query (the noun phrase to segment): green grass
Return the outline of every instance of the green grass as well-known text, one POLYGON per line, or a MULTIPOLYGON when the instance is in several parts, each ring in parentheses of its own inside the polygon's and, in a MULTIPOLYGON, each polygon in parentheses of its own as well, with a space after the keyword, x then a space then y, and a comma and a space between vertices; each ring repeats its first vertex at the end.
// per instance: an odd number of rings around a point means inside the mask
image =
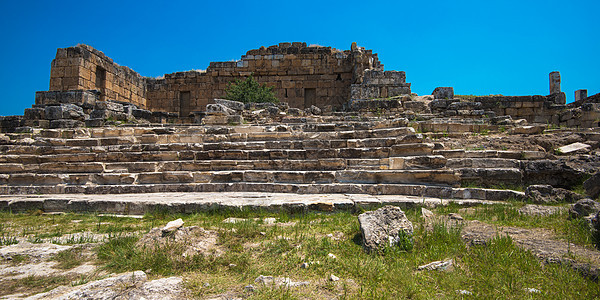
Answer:
MULTIPOLYGON (((600 297, 600 289, 598 283, 585 278, 567 266, 542 264, 534 255, 517 247, 509 238, 499 236, 483 246, 469 246, 461 239, 461 228, 449 228, 440 222, 427 227, 420 216, 420 208, 406 210, 407 217, 414 223, 414 236, 401 247, 388 248, 380 253, 367 254, 362 248, 360 230, 356 214, 342 212, 333 214, 311 213, 288 214, 259 211, 233 210, 182 215, 175 215, 158 211, 137 220, 90 215, 38 216, 11 214, 0 214, 3 233, 18 233, 18 228, 27 228, 27 234, 43 236, 45 228, 59 227, 60 233, 87 232, 102 232, 110 234, 108 241, 99 245, 95 251, 99 266, 108 272, 121 272, 139 270, 148 271, 151 278, 176 275, 183 276, 185 285, 194 297, 200 298, 224 293, 256 299, 413 299, 450 298, 517 299, 540 298, 563 299, 592 299, 600 297), (178 244, 150 247, 135 246, 140 237, 153 227, 159 227, 179 217, 183 218, 186 227, 194 225, 218 232, 218 246, 225 251, 220 256, 182 255, 184 249, 178 244), (290 278, 294 281, 310 281, 310 286, 293 288, 259 288, 254 279, 260 275, 290 278), (452 271, 417 271, 418 266, 434 261, 453 258, 455 264, 452 271), (227 217, 248 218, 246 222, 222 223, 227 217), (271 226, 261 220, 266 217, 275 217, 279 223, 271 226), (251 283, 258 288, 252 293, 243 288, 251 283), (469 290, 473 296, 459 295, 456 290, 469 290), (341 278, 337 283, 326 280, 333 274, 341 278), (526 288, 535 288, 541 291, 538 295, 527 292, 526 288), (309 268, 300 268, 301 263, 309 263, 309 268), (74 224, 71 220, 83 220, 74 224)), ((585 237, 583 225, 567 218, 566 213, 548 217, 521 216, 517 210, 523 204, 516 202, 503 205, 479 206, 472 210, 459 212, 466 220, 478 220, 495 225, 531 228, 540 227, 554 230, 559 236, 569 234, 573 243, 592 245, 585 237)), ((88 259, 73 249, 54 258, 67 269, 88 259)), ((451 205, 433 210, 437 215, 460 211, 460 206, 451 205)), ((32 280, 19 283, 22 287, 36 282, 32 280)))
POLYGON ((83 256, 81 248, 73 248, 68 250, 57 253, 53 258, 57 263, 56 267, 60 269, 71 269, 81 265, 85 262, 86 258, 83 256))

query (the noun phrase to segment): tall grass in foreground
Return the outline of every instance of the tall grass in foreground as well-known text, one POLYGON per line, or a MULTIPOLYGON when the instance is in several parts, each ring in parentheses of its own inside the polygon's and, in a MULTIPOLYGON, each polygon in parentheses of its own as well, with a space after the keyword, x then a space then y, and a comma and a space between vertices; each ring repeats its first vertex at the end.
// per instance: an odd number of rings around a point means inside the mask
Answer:
MULTIPOLYGON (((567 299, 592 299, 600 297, 600 288, 597 282, 590 281, 566 266, 544 265, 532 254, 515 246, 509 237, 498 236, 485 245, 469 246, 462 241, 460 228, 449 228, 442 223, 426 228, 416 213, 408 212, 415 226, 414 244, 412 249, 390 248, 379 254, 366 254, 360 243, 360 232, 356 216, 348 213, 333 214, 273 215, 279 219, 287 221, 286 225, 268 226, 260 220, 250 220, 234 224, 222 223, 223 216, 203 215, 190 216, 198 225, 219 226, 220 237, 219 244, 227 250, 221 257, 203 256, 183 257, 177 247, 159 248, 153 251, 135 246, 136 237, 117 237, 97 249, 98 256, 107 269, 114 271, 151 270, 151 275, 184 274, 186 285, 197 297, 226 292, 233 292, 254 299, 303 299, 310 298, 381 299, 482 298, 523 299, 534 298, 567 299), (249 293, 243 287, 250 284, 259 275, 288 277, 295 281, 311 281, 311 286, 296 288, 262 288, 249 293), (454 259, 454 267, 449 271, 417 271, 417 266, 443 259, 454 259), (327 281, 331 273, 341 278, 339 282, 327 281), (341 239, 335 239, 326 234, 341 232, 341 239), (460 290, 470 291, 472 295, 459 294, 460 290), (310 263, 308 268, 299 267, 303 262, 310 263), (337 257, 331 258, 330 253, 337 257)), ((507 213, 509 217, 504 221, 517 216, 498 208, 492 208, 491 214, 507 213)))

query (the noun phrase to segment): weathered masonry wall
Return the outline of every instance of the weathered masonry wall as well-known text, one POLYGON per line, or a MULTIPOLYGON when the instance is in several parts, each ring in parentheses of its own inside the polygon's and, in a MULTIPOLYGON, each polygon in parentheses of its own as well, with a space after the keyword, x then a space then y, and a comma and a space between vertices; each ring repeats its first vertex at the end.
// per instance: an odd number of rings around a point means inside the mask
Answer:
MULTIPOLYGON (((50 84, 50 91, 95 90, 100 92, 99 101, 114 100, 120 102, 135 104, 139 107, 159 112, 178 113, 180 117, 188 117, 192 112, 205 110, 206 105, 216 98, 224 98, 227 86, 238 79, 242 80, 251 75, 260 83, 272 87, 278 99, 292 107, 304 109, 314 105, 321 108, 328 106, 339 109, 352 97, 368 98, 389 97, 401 94, 410 94, 410 83, 405 83, 405 72, 383 71, 383 66, 375 53, 353 44, 350 50, 341 51, 330 47, 308 46, 304 43, 294 42, 275 45, 249 51, 237 61, 225 62, 211 62, 206 71, 190 71, 167 74, 161 79, 143 77, 130 69, 116 64, 101 52, 86 45, 78 45, 74 47, 59 49, 52 65, 50 84)), ((41 102, 46 97, 37 97, 41 102)), ((37 102, 36 104, 43 105, 49 103, 37 102)))
MULTIPOLYGON (((289 103, 290 107, 306 108, 312 105, 323 107, 329 105, 335 108, 341 108, 344 103, 350 99, 350 85, 361 83, 365 69, 383 70, 383 66, 372 51, 353 46, 352 50, 341 51, 330 47, 307 47, 305 43, 279 43, 281 44, 248 51, 239 61, 225 62, 211 62, 205 72, 192 71, 167 74, 164 79, 148 79, 148 109, 169 112, 182 112, 180 116, 187 116, 190 112, 203 109, 212 99, 225 97, 225 90, 230 82, 253 75, 258 82, 274 88, 278 100, 289 103)), ((410 84, 405 84, 409 88, 402 91, 410 93, 410 84)), ((399 76, 403 83, 406 76, 399 76)))
MULTIPOLYGON (((142 108, 146 107, 146 91, 145 78, 140 75, 129 68, 124 66, 119 66, 101 52, 87 45, 80 44, 74 47, 57 49, 56 57, 52 62, 49 91, 89 90, 96 90, 100 91, 100 100, 114 100, 122 102, 132 103, 142 108)), ((47 104, 45 103, 36 103, 37 104, 47 104)))

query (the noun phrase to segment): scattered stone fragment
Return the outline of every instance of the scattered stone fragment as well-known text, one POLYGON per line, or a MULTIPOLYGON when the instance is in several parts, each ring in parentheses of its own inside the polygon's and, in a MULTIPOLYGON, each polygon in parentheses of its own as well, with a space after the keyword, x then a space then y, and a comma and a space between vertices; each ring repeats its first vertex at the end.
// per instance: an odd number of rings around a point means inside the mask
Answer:
POLYGON ((453 259, 446 259, 448 260, 440 261, 435 261, 425 265, 420 266, 416 269, 421 270, 433 270, 444 271, 446 270, 453 265, 453 259))
POLYGON ((421 217, 424 218, 429 218, 434 216, 434 213, 431 211, 423 207, 421 209, 421 217))
POLYGON ((328 257, 332 259, 337 259, 337 256, 331 253, 330 254, 329 252, 328 257))
POLYGON ((258 284, 262 284, 264 286, 272 286, 277 287, 281 286, 290 287, 297 287, 302 286, 309 285, 309 281, 301 281, 295 282, 290 279, 291 278, 285 277, 280 277, 266 276, 260 275, 253 281, 258 284))
POLYGON ((302 263, 300 267, 304 269, 307 269, 309 266, 309 264, 305 262, 303 263, 302 263))
POLYGON ((255 287, 252 285, 248 285, 244 287, 245 290, 251 292, 255 291, 255 287))
POLYGON ((467 290, 458 290, 456 291, 458 294, 465 295, 472 295, 472 292, 471 292, 467 290))
POLYGON ((172 221, 168 222, 162 229, 163 234, 166 234, 174 231, 178 229, 183 226, 184 223, 182 219, 180 217, 179 219, 172 221))
POLYGON ((544 128, 544 126, 518 126, 520 127, 515 127, 510 130, 509 131, 510 134, 539 134, 543 132, 544 128))
POLYGON ((277 223, 277 219, 275 218, 269 217, 271 218, 264 218, 263 220, 263 224, 265 224, 269 225, 277 223))
POLYGON ((361 231, 363 238, 363 247, 368 252, 380 250, 385 247, 396 245, 400 239, 401 233, 412 237, 413 231, 413 225, 400 208, 395 206, 386 206, 374 211, 369 211, 358 216, 361 231))
POLYGON ((335 282, 340 280, 340 278, 332 274, 331 274, 329 278, 329 280, 335 282))
POLYGON ((557 148, 557 154, 565 154, 584 153, 589 152, 590 149, 591 151, 591 146, 587 144, 577 142, 575 143, 574 143, 557 148))
POLYGON ((589 216, 593 214, 594 215, 600 211, 600 203, 597 202, 590 199, 583 199, 578 201, 570 207, 569 211, 571 218, 581 218, 589 216))
POLYGON ((525 290, 530 293, 541 293, 541 291, 535 288, 526 288, 525 290))
POLYGON ((464 219, 460 214, 454 213, 449 213, 448 216, 451 220, 464 220, 464 219))
POLYGON ((239 218, 230 217, 222 221, 224 223, 228 223, 233 224, 247 221, 249 219, 239 218))

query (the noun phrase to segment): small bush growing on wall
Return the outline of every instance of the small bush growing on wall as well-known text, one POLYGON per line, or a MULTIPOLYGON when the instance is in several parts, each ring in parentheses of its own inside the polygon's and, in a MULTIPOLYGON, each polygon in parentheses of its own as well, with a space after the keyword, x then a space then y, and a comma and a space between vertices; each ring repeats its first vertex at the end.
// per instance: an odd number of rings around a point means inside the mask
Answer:
POLYGON ((226 99, 230 100, 239 101, 245 103, 256 102, 258 103, 263 102, 267 102, 278 103, 279 101, 275 96, 273 92, 273 88, 265 85, 260 85, 251 75, 243 81, 239 79, 237 79, 234 84, 230 82, 226 90, 226 99))

